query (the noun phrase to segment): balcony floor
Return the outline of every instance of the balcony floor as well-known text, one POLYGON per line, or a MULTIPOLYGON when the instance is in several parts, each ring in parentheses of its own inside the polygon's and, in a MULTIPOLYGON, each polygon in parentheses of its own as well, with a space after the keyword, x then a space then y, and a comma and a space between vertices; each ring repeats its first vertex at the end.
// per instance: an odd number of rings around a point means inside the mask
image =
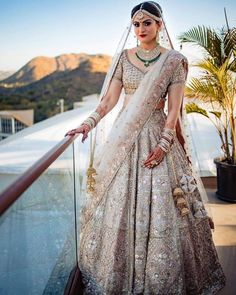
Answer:
POLYGON ((226 275, 227 281, 226 286, 217 294, 222 295, 236 295, 236 204, 229 203, 222 201, 216 197, 215 193, 216 189, 212 188, 207 189, 208 196, 210 201, 210 205, 215 225, 215 230, 213 233, 213 238, 216 246, 220 261, 226 275))

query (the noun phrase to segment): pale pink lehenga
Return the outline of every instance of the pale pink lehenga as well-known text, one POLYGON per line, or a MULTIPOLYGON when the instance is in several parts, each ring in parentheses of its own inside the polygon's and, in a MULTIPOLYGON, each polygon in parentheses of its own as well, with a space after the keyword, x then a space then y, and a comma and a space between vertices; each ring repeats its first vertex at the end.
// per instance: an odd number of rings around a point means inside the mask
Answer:
MULTIPOLYGON (((185 218, 181 217, 173 198, 172 191, 175 186, 175 182, 172 163, 168 154, 160 164, 152 169, 142 167, 142 162, 157 145, 166 120, 166 115, 163 109, 153 111, 150 117, 143 125, 131 148, 117 170, 101 201, 93 212, 93 217, 86 221, 82 231, 82 237, 80 242, 79 263, 83 279, 84 289, 84 294, 115 294, 119 295, 132 294, 162 295, 166 294, 185 295, 205 295, 216 294, 225 284, 225 278, 212 238, 208 217, 204 213, 204 206, 198 188, 186 195, 190 212, 185 218), (201 209, 195 205, 197 201, 202 205, 201 209)), ((114 77, 122 82, 126 94, 130 96, 138 86, 145 73, 131 63, 126 51, 124 51, 115 72, 114 77)), ((186 76, 180 61, 186 59, 182 54, 173 50, 169 58, 169 64, 162 69, 162 82, 166 89, 161 93, 164 99, 170 86, 176 83, 185 83, 186 76), (180 64, 175 71, 176 63, 180 64)), ((183 174, 191 175, 191 170, 185 153, 176 136, 171 151, 177 177, 181 178, 183 174)), ((86 213, 90 208, 85 208, 84 217, 86 213)))

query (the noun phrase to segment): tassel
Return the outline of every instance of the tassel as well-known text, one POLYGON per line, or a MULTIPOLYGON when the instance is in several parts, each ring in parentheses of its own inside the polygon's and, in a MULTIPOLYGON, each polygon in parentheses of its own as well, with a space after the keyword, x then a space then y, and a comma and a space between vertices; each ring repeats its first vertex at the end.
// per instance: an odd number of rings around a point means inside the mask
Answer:
POLYGON ((174 197, 183 196, 184 194, 183 190, 179 187, 176 187, 173 192, 173 195, 174 197))
MULTIPOLYGON (((184 196, 185 193, 184 192, 182 188, 178 186, 179 187, 175 187, 173 191, 173 196, 175 203, 176 201, 176 206, 179 210, 182 217, 186 216, 190 211, 187 205, 187 202, 184 196)), ((176 185, 179 185, 178 182, 179 184, 175 170, 173 159, 171 154, 170 152, 171 161, 173 169, 174 176, 176 185)))
POLYGON ((185 207, 181 209, 181 215, 182 217, 188 214, 189 214, 190 210, 186 207, 185 207))
POLYGON ((96 182, 94 176, 95 175, 97 175, 96 171, 94 167, 90 166, 87 170, 86 174, 87 176, 87 192, 93 192, 94 190, 94 186, 96 182))
POLYGON ((95 144, 93 147, 92 137, 92 133, 91 131, 90 138, 90 159, 89 168, 88 168, 86 173, 87 177, 87 192, 90 193, 94 192, 95 188, 94 189, 96 181, 94 177, 94 175, 97 175, 96 170, 93 166, 93 160, 94 156, 95 144))
POLYGON ((187 204, 185 198, 181 197, 180 196, 177 200, 177 206, 186 205, 187 204))
POLYGON ((173 191, 173 196, 176 203, 177 208, 178 208, 182 217, 186 216, 190 211, 188 207, 187 208, 187 203, 185 198, 184 197, 184 192, 181 187, 176 187, 173 191))

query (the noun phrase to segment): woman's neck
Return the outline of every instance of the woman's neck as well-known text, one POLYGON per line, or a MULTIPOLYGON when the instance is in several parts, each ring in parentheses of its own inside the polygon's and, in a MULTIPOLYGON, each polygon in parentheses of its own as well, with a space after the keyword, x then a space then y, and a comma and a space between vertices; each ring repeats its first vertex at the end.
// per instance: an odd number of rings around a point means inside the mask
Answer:
POLYGON ((154 40, 148 43, 143 43, 141 42, 139 46, 143 49, 146 50, 150 50, 154 49, 157 45, 157 44, 156 40, 154 40))

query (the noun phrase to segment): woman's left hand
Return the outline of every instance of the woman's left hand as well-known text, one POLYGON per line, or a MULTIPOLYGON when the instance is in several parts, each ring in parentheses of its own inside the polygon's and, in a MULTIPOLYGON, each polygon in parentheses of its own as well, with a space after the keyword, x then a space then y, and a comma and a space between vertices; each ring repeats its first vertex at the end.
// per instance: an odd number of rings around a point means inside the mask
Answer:
POLYGON ((152 168, 160 164, 164 158, 166 154, 158 145, 148 156, 146 160, 144 161, 143 166, 148 168, 152 168), (155 163, 151 162, 153 161, 157 163, 155 163))

